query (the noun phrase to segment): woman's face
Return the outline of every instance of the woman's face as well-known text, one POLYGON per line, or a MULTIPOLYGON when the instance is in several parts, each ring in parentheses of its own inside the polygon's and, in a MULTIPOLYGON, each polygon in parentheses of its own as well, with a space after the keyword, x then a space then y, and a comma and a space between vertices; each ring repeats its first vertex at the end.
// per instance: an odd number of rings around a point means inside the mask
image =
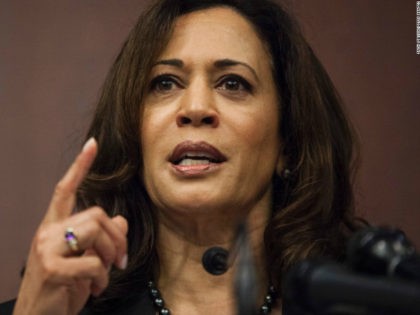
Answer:
POLYGON ((232 9, 219 7, 190 13, 177 19, 172 37, 154 65, 150 75, 150 87, 145 100, 141 129, 141 140, 144 163, 144 183, 153 203, 162 211, 170 210, 189 215, 196 212, 223 211, 248 212, 264 204, 266 208, 270 204, 272 176, 281 157, 280 148, 278 106, 279 100, 273 80, 269 54, 250 23, 232 9))

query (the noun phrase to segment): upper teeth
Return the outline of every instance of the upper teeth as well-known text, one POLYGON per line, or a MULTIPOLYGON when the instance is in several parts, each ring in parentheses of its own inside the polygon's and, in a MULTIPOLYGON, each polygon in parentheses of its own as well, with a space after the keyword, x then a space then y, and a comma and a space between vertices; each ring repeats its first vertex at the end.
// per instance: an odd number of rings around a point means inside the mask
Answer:
POLYGON ((183 155, 177 164, 182 165, 191 165, 208 164, 211 162, 215 162, 213 157, 208 154, 204 152, 188 152, 184 154, 183 155))
POLYGON ((201 159, 205 158, 210 159, 212 158, 212 156, 204 152, 187 152, 181 157, 184 158, 188 158, 201 159))
POLYGON ((210 164, 210 160, 203 158, 194 158, 196 159, 190 158, 184 158, 180 161, 179 165, 187 166, 196 165, 210 164))

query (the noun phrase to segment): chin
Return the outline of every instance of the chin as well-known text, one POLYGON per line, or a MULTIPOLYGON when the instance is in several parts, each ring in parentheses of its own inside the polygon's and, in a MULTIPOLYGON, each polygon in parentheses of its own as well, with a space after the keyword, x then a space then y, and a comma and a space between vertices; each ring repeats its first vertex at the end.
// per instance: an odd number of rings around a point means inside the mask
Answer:
POLYGON ((202 195, 200 196, 189 196, 180 200, 176 200, 171 203, 178 211, 186 211, 190 213, 193 211, 196 212, 206 212, 214 210, 219 208, 222 206, 219 199, 215 200, 211 198, 202 195))
POLYGON ((201 194, 198 193, 193 195, 188 195, 182 198, 178 198, 170 200, 166 203, 172 211, 182 214, 198 214, 196 215, 205 214, 215 214, 219 212, 225 213, 227 208, 229 213, 233 204, 219 197, 201 194))

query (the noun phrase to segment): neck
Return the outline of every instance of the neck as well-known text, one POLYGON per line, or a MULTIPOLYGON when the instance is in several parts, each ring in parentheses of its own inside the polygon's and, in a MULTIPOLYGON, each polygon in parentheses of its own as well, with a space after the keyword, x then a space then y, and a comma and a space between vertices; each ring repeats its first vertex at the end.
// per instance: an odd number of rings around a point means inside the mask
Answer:
MULTIPOLYGON (((196 215, 192 218, 175 215, 169 219, 164 215, 159 218, 158 251, 160 262, 158 279, 156 279, 157 285, 168 306, 173 314, 235 314, 236 303, 234 294, 233 285, 236 265, 234 260, 232 267, 228 269, 226 273, 216 276, 209 274, 202 266, 202 256, 209 247, 217 246, 230 250, 240 221, 236 218, 227 218, 226 214, 222 217, 213 213, 213 216, 196 215)), ((254 258, 255 267, 257 271, 258 301, 262 302, 267 291, 268 285, 264 256, 263 236, 269 215, 270 206, 266 204, 248 212, 245 222, 248 228, 250 244, 254 258)))

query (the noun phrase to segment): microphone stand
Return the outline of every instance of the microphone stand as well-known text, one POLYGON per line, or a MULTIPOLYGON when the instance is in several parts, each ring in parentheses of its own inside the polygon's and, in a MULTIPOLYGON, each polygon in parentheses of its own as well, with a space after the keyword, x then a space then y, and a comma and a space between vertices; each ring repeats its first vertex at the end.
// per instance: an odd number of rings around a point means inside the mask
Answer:
POLYGON ((257 283, 255 265, 253 260, 253 256, 245 223, 241 223, 238 228, 237 236, 232 257, 237 257, 237 268, 234 280, 234 288, 237 301, 237 315, 257 315, 257 309, 256 305, 257 295, 257 283))
POLYGON ((209 273, 216 276, 224 274, 229 268, 233 266, 234 260, 237 260, 236 269, 234 277, 234 291, 237 302, 237 315, 258 315, 256 306, 257 294, 257 280, 255 266, 252 251, 249 242, 248 232, 245 223, 240 223, 232 246, 229 250, 219 247, 212 247, 205 251, 202 257, 202 264, 205 270, 209 273))

